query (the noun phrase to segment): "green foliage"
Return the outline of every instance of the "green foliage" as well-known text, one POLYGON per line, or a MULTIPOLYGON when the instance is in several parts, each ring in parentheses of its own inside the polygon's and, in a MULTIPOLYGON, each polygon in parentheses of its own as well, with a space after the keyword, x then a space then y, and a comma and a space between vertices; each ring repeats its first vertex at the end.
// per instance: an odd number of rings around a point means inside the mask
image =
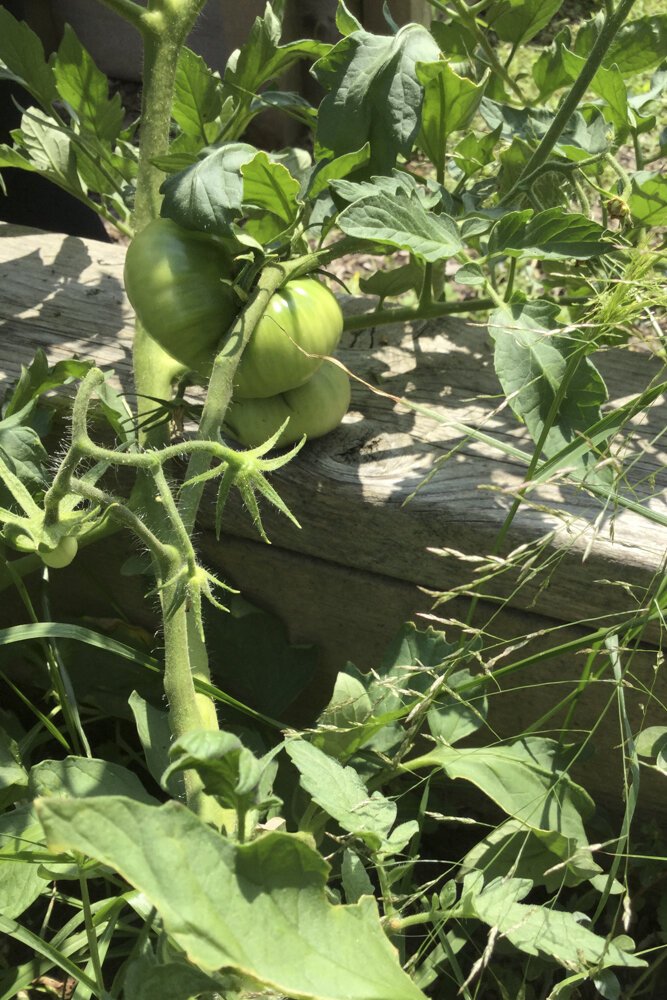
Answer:
MULTIPOLYGON (((635 997, 660 975, 667 923, 658 895, 665 840, 636 818, 642 773, 665 779, 667 727, 657 723, 635 733, 626 711, 625 688, 639 683, 624 664, 647 623, 661 627, 665 604, 662 580, 628 614, 561 648, 557 633, 543 652, 516 657, 492 631, 473 626, 478 595, 502 572, 544 586, 537 549, 501 554, 512 519, 534 486, 555 477, 590 494, 586 503, 626 506, 663 525, 665 516, 628 491, 618 436, 664 394, 664 381, 612 407, 595 355, 625 347, 641 320, 659 331, 667 188, 657 164, 665 149, 661 103, 667 84, 666 15, 630 16, 631 0, 620 0, 578 27, 561 27, 547 48, 536 41, 563 9, 560 0, 433 1, 433 24, 397 26, 385 8, 389 34, 372 35, 342 1, 337 9, 338 42, 282 41, 282 4, 270 2, 220 76, 182 44, 201 4, 183 0, 142 8, 126 0, 107 0, 144 34, 150 82, 140 130, 123 128, 121 103, 70 29, 49 60, 31 30, 0 9, 0 75, 25 87, 31 99, 11 145, 0 146, 0 168, 34 170, 75 195, 131 237, 161 213, 233 263, 222 276, 239 314, 213 320, 204 369, 213 373, 202 406, 186 399, 189 375, 175 392, 162 351, 139 324, 135 344, 136 414, 93 366, 70 358, 51 367, 40 353, 5 396, 0 422, 2 544, 29 622, 0 630, 0 650, 25 653, 30 676, 4 657, 0 681, 10 696, 0 715, 0 928, 22 951, 14 964, 0 951, 0 1000, 10 1000, 54 972, 77 979, 76 997, 115 1000, 241 999, 261 992, 315 1000, 419 1000, 431 986, 441 999, 635 997), (366 674, 350 663, 337 675, 330 702, 304 729, 290 728, 292 707, 315 675, 317 650, 291 646, 280 622, 243 602, 203 564, 194 527, 205 483, 215 489, 215 531, 224 538, 226 501, 235 488, 263 540, 261 500, 298 524, 270 480, 300 449, 270 455, 290 431, 285 423, 252 450, 227 445, 239 361, 278 289, 351 253, 381 257, 379 269, 359 283, 380 305, 351 328, 474 310, 488 316, 500 409, 506 402, 533 441, 532 454, 476 427, 467 430, 523 465, 526 475, 492 554, 477 553, 471 582, 440 598, 473 598, 464 622, 451 618, 451 631, 402 627, 380 664, 366 674), (129 622, 48 622, 48 599, 41 620, 21 579, 71 540, 81 547, 122 528, 144 553, 125 569, 149 577, 165 654, 129 622), (627 792, 621 824, 592 801, 581 762, 595 744, 572 723, 581 691, 602 681, 619 715, 627 792), (501 679, 564 653, 588 651, 580 681, 543 717, 506 740, 492 729, 501 679), (247 139, 248 125, 267 107, 290 115, 313 133, 306 149, 261 151, 247 139), (77 382, 70 432, 55 462, 44 448, 52 417, 44 394, 77 382), (281 74, 304 59, 324 92, 318 108, 279 87, 281 74), (169 442, 170 419, 197 417, 199 430, 169 442), (387 309, 384 301, 408 293, 414 305, 387 309)), ((188 309, 177 337, 191 335, 188 309)))

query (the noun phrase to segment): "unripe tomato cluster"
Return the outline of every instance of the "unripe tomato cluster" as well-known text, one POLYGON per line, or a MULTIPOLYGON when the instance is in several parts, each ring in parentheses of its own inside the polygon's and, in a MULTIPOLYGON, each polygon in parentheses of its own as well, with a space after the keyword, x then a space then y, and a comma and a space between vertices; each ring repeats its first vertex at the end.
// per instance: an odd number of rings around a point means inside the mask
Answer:
MULTIPOLYGON (((338 426, 350 403, 349 379, 343 370, 322 358, 335 352, 343 329, 343 317, 335 296, 318 281, 307 278, 289 281, 271 300, 245 349, 237 370, 233 399, 226 421, 229 432, 242 443, 252 448, 264 442, 290 417, 289 423, 278 444, 285 445, 306 436, 319 437, 338 426)), ((128 249, 125 268, 125 290, 145 331, 173 358, 178 370, 208 376, 217 347, 240 308, 232 286, 233 263, 223 245, 208 235, 185 230, 169 219, 156 219, 137 235, 128 249)))

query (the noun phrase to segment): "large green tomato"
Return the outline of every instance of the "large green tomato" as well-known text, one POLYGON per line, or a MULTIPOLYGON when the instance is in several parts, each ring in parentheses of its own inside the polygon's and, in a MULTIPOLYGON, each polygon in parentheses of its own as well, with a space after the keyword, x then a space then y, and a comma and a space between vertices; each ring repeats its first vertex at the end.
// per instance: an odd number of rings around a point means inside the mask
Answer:
POLYGON ((234 399, 228 410, 225 420, 226 428, 235 439, 249 447, 257 447, 274 434, 289 416, 289 422, 276 446, 287 445, 300 439, 304 434, 309 438, 320 437, 332 430, 338 425, 347 411, 350 401, 350 379, 343 370, 333 363, 324 362, 305 384, 289 391, 266 398, 246 399, 234 399))
POLYGON ((320 366, 322 356, 332 354, 338 345, 343 327, 343 316, 335 296, 321 283, 312 279, 296 279, 289 282, 272 297, 264 314, 245 349, 236 373, 234 391, 234 398, 264 398, 288 391, 306 383, 320 366))
POLYGON ((162 218, 153 221, 135 237, 127 251, 124 276, 126 292, 140 322, 150 336, 185 369, 208 375, 215 349, 240 307, 230 284, 224 284, 232 272, 232 261, 225 247, 208 235, 183 229, 171 220, 162 218))

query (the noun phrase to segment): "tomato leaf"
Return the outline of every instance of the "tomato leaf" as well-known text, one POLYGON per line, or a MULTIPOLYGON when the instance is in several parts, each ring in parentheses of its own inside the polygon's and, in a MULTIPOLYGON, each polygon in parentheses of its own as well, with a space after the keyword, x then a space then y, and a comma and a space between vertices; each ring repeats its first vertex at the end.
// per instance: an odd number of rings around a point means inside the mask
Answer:
POLYGON ((479 86, 471 80, 457 74, 446 62, 441 60, 433 63, 418 63, 416 67, 417 76, 424 89, 424 98, 421 113, 421 128, 417 142, 438 170, 438 175, 443 177, 447 139, 451 133, 461 130, 470 123, 478 108, 486 87, 486 77, 479 86))
POLYGON ((417 261, 411 260, 407 265, 389 270, 379 270, 367 278, 361 278, 359 284, 361 291, 367 294, 377 295, 381 298, 399 296, 411 290, 420 291, 423 282, 424 268, 417 261))
POLYGON ((88 52, 83 47, 72 29, 67 24, 53 64, 53 72, 58 93, 72 111, 80 129, 89 133, 105 145, 110 146, 120 133, 124 114, 119 93, 109 98, 109 84, 107 78, 96 66, 88 52))
POLYGON ((519 45, 529 41, 545 27, 562 5, 562 0, 496 0, 484 13, 484 19, 488 26, 504 41, 519 45))
MULTIPOLYGON (((605 54, 603 65, 609 67, 616 65, 623 76, 645 72, 655 67, 667 57, 667 13, 639 18, 625 23, 616 34, 605 54)), ((583 25, 576 37, 575 48, 576 54, 587 58, 596 40, 603 23, 599 16, 583 25)))
POLYGON ((615 249, 614 243, 604 239, 605 229, 599 224, 578 213, 567 211, 563 208, 555 207, 535 214, 530 210, 508 213, 495 224, 490 236, 488 250, 490 254, 505 254, 512 257, 536 257, 543 260, 555 260, 567 258, 586 259, 607 253, 615 249))
POLYGON ((289 232, 296 223, 300 206, 299 195, 300 185, 285 166, 271 161, 265 152, 260 152, 250 161, 242 164, 240 168, 243 180, 243 206, 245 211, 251 210, 252 214, 245 227, 246 231, 261 243, 265 245, 275 239, 279 234, 289 232))
POLYGON ((662 226, 667 225, 667 176, 663 172, 639 171, 632 176, 632 192, 629 199, 629 205, 634 223, 643 226, 662 226))
POLYGON ((463 246, 455 221, 444 213, 437 215, 426 211, 417 195, 400 190, 392 197, 383 192, 356 201, 338 216, 339 228, 348 235, 380 244, 407 250, 419 258, 429 262, 448 259, 461 250, 463 246))
POLYGON ((52 68, 46 61, 41 41, 25 22, 16 20, 6 9, 0 7, 0 79, 12 80, 24 87, 45 110, 49 110, 52 102, 58 98, 52 68))
MULTIPOLYGON (((526 425, 534 441, 540 440, 548 418, 553 420, 543 445, 547 458, 574 441, 602 417, 600 408, 607 398, 605 385, 599 373, 590 360, 584 356, 580 359, 555 416, 552 411, 572 354, 579 346, 572 333, 567 337, 556 319, 559 307, 548 302, 536 301, 495 310, 489 319, 489 331, 495 343, 495 367, 503 389, 514 412, 526 425)), ((595 461, 595 456, 589 452, 577 457, 577 466, 586 471, 595 461)))
POLYGON ((371 148, 370 170, 375 173, 387 173, 392 169, 399 154, 408 155, 418 130, 423 93, 415 68, 417 62, 431 62, 438 59, 439 49, 429 32, 420 25, 412 24, 401 28, 395 36, 374 35, 362 30, 347 35, 323 58, 314 65, 313 73, 328 92, 320 105, 317 133, 317 144, 335 156, 358 150, 368 141, 371 148))
POLYGON ((174 220, 184 227, 222 236, 230 236, 233 231, 233 224, 241 217, 243 194, 243 178, 239 169, 257 154, 256 148, 246 143, 237 142, 224 145, 182 171, 169 177, 164 181, 161 189, 164 194, 162 214, 174 220))
POLYGON ((36 807, 52 850, 80 852, 110 866, 149 898, 161 918, 166 933, 202 971, 229 969, 291 997, 318 1000, 377 1000, 378 996, 401 1000, 423 1000, 423 994, 400 968, 393 948, 381 927, 375 901, 365 896, 357 905, 331 905, 324 892, 329 867, 322 857, 298 835, 270 832, 250 843, 236 847, 183 806, 174 802, 155 808, 118 796, 84 800, 40 799, 36 807))
POLYGON ((219 80, 199 55, 184 46, 179 55, 175 83, 174 101, 172 107, 172 117, 186 135, 198 137, 204 145, 215 137, 206 129, 220 113, 222 105, 222 94, 219 80))

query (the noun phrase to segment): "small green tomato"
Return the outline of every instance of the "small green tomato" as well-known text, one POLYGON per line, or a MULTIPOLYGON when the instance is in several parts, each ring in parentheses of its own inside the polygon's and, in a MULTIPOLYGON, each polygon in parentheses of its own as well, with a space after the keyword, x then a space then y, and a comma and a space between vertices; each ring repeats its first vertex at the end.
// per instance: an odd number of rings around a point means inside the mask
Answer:
POLYGON ((66 568, 74 559, 78 550, 78 543, 75 537, 65 536, 53 550, 38 553, 43 563, 48 567, 52 569, 66 568))

